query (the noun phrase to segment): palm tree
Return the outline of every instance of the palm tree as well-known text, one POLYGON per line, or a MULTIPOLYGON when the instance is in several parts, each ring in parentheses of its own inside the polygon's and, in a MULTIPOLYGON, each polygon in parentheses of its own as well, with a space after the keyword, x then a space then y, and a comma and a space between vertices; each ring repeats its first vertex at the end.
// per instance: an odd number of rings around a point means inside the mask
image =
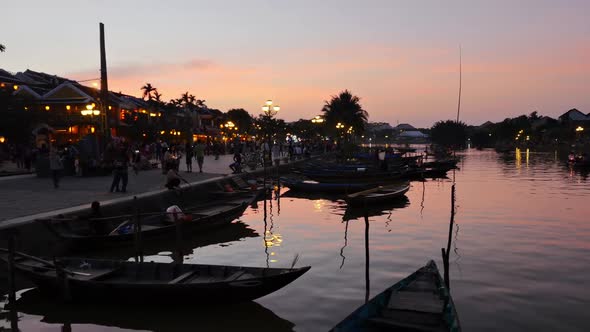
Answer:
POLYGON ((161 100, 162 94, 160 94, 156 89, 154 92, 154 98, 153 96, 154 102, 155 100, 158 104, 162 104, 162 98, 161 100))
POLYGON ((190 105, 190 95, 188 91, 182 94, 180 99, 181 103, 185 105, 186 107, 189 103, 190 105))
POLYGON ((152 99, 152 92, 156 91, 156 88, 151 85, 150 83, 146 83, 142 88, 141 86, 141 90, 143 90, 143 99, 153 100, 152 99))
POLYGON ((205 104, 206 100, 197 99, 195 102, 195 105, 199 108, 207 108, 207 105, 205 104))
POLYGON ((368 118, 368 113, 364 110, 360 104, 360 98, 353 95, 350 91, 346 90, 336 96, 332 96, 331 100, 326 102, 322 109, 324 116, 326 125, 332 132, 339 133, 338 130, 346 131, 358 135, 364 133, 368 118), (336 130, 336 127, 339 122, 344 128, 336 130))
POLYGON ((0 52, 5 52, 5 48, 6 49, 4 45, 2 44, 0 44, 0 52))

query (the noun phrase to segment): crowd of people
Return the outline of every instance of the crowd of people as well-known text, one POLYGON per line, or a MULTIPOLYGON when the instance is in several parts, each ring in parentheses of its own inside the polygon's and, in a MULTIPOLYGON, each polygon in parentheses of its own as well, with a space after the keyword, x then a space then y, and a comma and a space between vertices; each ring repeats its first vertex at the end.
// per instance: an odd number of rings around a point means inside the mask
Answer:
POLYGON ((165 186, 170 189, 178 188, 183 180, 178 171, 182 161, 186 164, 186 172, 193 173, 193 163, 197 163, 194 172, 203 173, 205 156, 211 155, 218 159, 220 155, 229 153, 233 155, 233 161, 226 166, 234 173, 241 173, 245 164, 255 163, 255 166, 276 163, 282 158, 294 159, 307 155, 314 149, 332 149, 325 146, 317 146, 291 141, 269 143, 265 140, 251 141, 231 140, 222 142, 215 140, 209 141, 201 140, 179 144, 175 144, 164 141, 134 143, 122 138, 113 138, 99 155, 88 153, 82 145, 43 146, 39 149, 22 145, 2 144, 3 159, 10 159, 20 168, 30 171, 37 165, 46 168, 46 173, 51 177, 55 188, 59 188, 60 178, 64 175, 83 176, 112 174, 112 180, 107 191, 126 193, 129 180, 129 168, 136 174, 143 170, 161 168, 166 178, 165 186), (46 159, 41 163, 36 163, 37 158, 46 159))

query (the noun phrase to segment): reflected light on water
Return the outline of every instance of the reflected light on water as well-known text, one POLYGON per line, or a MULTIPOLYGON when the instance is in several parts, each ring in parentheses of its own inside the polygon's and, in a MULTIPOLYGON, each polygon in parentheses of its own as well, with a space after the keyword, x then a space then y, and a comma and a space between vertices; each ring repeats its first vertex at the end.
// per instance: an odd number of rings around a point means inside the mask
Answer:
POLYGON ((316 199, 318 200, 314 200, 313 203, 315 211, 316 212, 322 212, 324 207, 326 203, 327 202, 323 199, 316 199))
POLYGON ((521 150, 518 148, 516 148, 515 154, 515 158, 516 162, 515 163, 516 169, 520 169, 521 167, 521 150))

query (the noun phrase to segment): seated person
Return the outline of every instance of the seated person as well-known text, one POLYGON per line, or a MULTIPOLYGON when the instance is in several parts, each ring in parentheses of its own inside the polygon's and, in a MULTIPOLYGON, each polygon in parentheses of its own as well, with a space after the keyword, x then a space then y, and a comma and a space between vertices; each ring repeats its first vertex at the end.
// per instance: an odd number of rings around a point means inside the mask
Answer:
POLYGON ((188 221, 192 220, 192 215, 188 215, 184 214, 182 210, 176 205, 172 205, 166 209, 166 220, 170 222, 181 221, 188 221))
POLYGON ((78 219, 83 220, 88 220, 89 225, 90 233, 94 235, 104 235, 108 234, 111 227, 110 223, 104 220, 100 220, 103 216, 100 209, 100 203, 97 201, 93 201, 91 204, 91 212, 87 215, 83 215, 78 217, 78 219))
POLYGON ((181 180, 187 183, 189 182, 187 181, 178 174, 178 171, 173 168, 172 168, 168 170, 167 175, 167 180, 165 186, 170 190, 181 187, 180 186, 180 182, 181 180))
POLYGON ((234 174, 239 173, 241 173, 241 168, 242 158, 240 153, 238 152, 236 152, 233 157, 234 163, 230 164, 229 166, 230 168, 234 174))

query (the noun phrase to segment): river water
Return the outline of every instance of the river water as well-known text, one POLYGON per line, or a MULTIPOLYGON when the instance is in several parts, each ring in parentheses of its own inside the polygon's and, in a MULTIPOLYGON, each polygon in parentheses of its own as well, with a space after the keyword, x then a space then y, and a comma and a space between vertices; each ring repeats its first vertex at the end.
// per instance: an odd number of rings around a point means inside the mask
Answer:
MULTIPOLYGON (((442 271, 441 248, 447 246, 451 208, 451 192, 453 173, 449 171, 448 178, 414 182, 404 201, 370 210, 368 226, 360 212, 346 209, 346 203, 337 197, 297 195, 284 187, 279 197, 267 202, 259 202, 257 208, 249 208, 235 227, 236 235, 196 248, 185 258, 187 262, 235 265, 286 267, 299 255, 296 266, 312 265, 311 270, 288 286, 253 303, 227 307, 169 309, 157 301, 137 307, 88 307, 55 305, 36 296, 34 291, 20 292, 31 304, 29 309, 18 312, 18 326, 21 331, 226 331, 327 331, 365 301, 433 259, 442 271)), ((456 183, 455 224, 451 235, 450 274, 451 291, 464 331, 590 331, 590 321, 586 319, 590 302, 590 192, 588 174, 570 170, 555 154, 518 151, 507 154, 472 149, 461 153, 460 169, 454 173, 456 183)), ((146 260, 173 261, 167 251, 150 257, 146 260)), ((10 328, 10 315, 4 311, 3 327, 10 328)), ((195 299, 196 304, 207 299, 195 299)))

